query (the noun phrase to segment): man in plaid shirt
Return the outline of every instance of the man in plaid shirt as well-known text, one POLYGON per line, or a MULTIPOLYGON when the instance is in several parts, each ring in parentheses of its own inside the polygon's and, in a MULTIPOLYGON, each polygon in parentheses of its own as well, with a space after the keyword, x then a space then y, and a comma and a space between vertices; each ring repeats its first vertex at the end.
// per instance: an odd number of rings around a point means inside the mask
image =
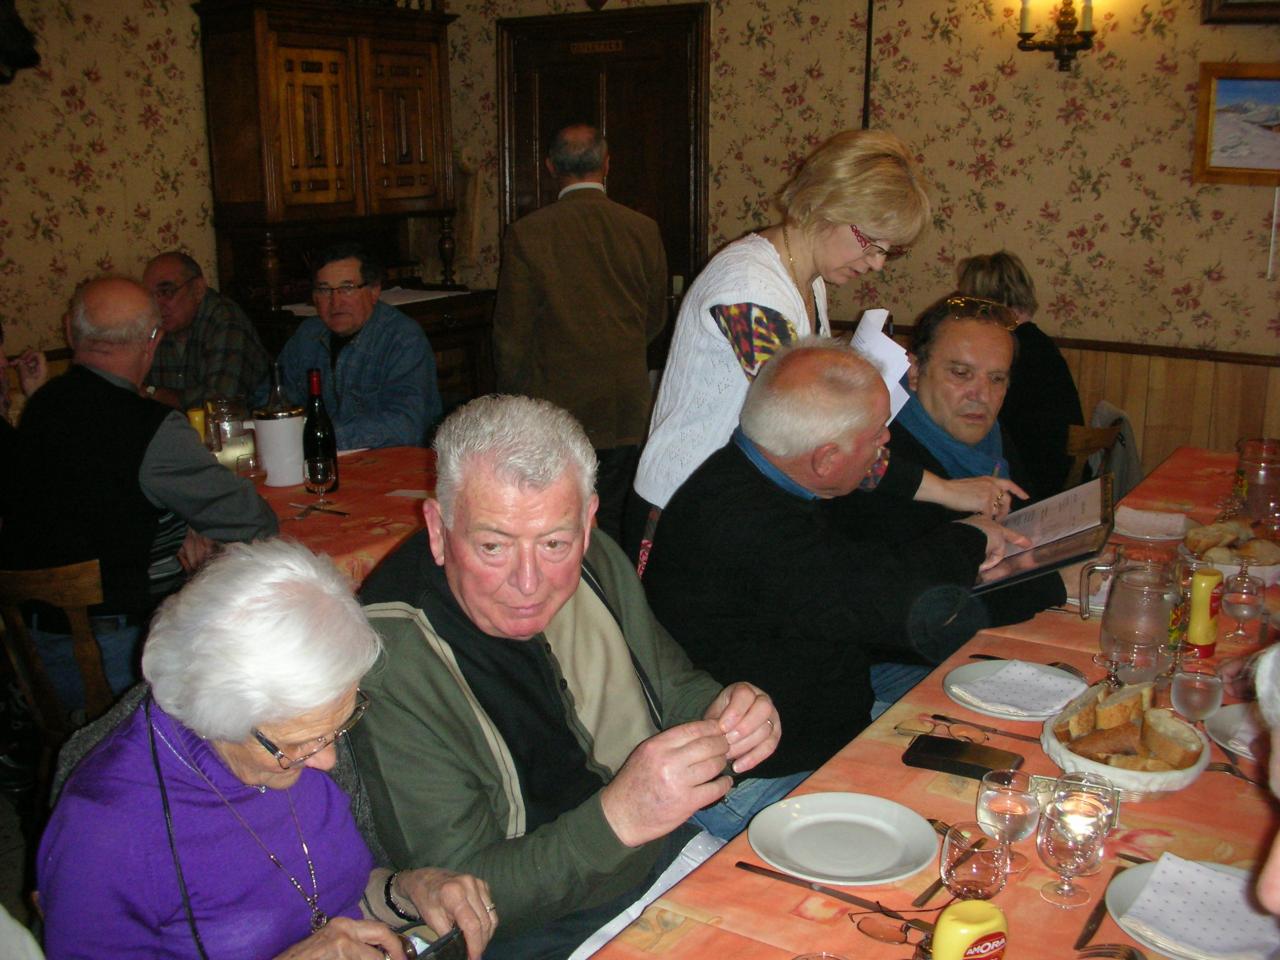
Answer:
POLYGON ((251 401, 268 379, 270 360, 254 327, 241 308, 209 287, 197 262, 185 253, 173 251, 160 254, 149 262, 143 274, 144 285, 151 292, 160 312, 165 335, 160 342, 146 384, 146 392, 156 399, 182 410, 199 405, 211 397, 241 397, 251 401))

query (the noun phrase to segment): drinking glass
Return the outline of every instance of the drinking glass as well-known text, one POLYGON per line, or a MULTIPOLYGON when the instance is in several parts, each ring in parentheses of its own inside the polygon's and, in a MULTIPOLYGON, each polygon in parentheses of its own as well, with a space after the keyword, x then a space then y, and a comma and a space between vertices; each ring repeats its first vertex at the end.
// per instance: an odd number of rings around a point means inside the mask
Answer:
POLYGON ((304 461, 304 479, 306 488, 308 492, 319 497, 316 506, 323 506, 332 502, 324 498, 323 494, 333 489, 337 481, 336 465, 333 458, 309 458, 304 461))
POLYGON ((1089 892, 1074 885, 1073 878, 1096 871, 1100 865, 1108 819, 1106 807, 1093 796, 1073 795, 1051 801, 1041 813, 1037 836, 1037 847, 1043 862, 1058 874, 1058 881, 1050 881, 1041 888, 1041 895, 1047 902, 1064 909, 1082 906, 1092 898, 1089 892))
POLYGON ((1203 663, 1185 663, 1174 674, 1171 687, 1171 698, 1174 709, 1193 724, 1211 717, 1220 708, 1223 697, 1223 683, 1213 666, 1203 663))
MULTIPOLYGON (((1119 826, 1119 815, 1120 799, 1119 792, 1107 778, 1098 774, 1080 771, 1067 771, 1058 777, 1051 790, 1051 796, 1054 802, 1080 796, 1091 798, 1102 804, 1106 812, 1107 820, 1106 834, 1110 835, 1119 826)), ((1080 874, 1087 875, 1099 872, 1102 865, 1101 856, 1095 867, 1080 874)))
POLYGON ((985 834, 998 841, 1001 858, 1007 873, 1022 871, 1029 862, 1025 856, 1012 850, 1010 845, 1029 836, 1035 831, 1040 811, 1039 798, 1032 788, 1030 774, 1017 770, 998 770, 987 773, 982 780, 976 804, 977 819, 985 834))
POLYGON ((1245 623, 1258 617, 1261 611, 1265 588, 1262 579, 1248 574, 1247 563, 1242 565, 1238 573, 1225 580, 1221 600, 1221 609, 1236 620, 1236 629, 1227 635, 1224 639, 1235 640, 1246 640, 1248 636, 1244 627, 1245 623))
POLYGON ((992 843, 984 828, 976 822, 960 822, 952 825, 944 837, 940 859, 940 876, 949 892, 958 899, 991 899, 1005 884, 1005 860, 1000 846, 992 843))

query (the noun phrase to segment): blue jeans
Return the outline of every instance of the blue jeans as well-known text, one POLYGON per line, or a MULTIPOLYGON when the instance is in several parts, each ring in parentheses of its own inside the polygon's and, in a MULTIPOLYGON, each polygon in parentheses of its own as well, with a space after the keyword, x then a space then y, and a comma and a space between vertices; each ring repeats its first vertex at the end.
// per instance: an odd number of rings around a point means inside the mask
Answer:
POLYGON ((873 721, 900 699, 932 671, 930 667, 920 665, 891 662, 873 663, 870 672, 873 691, 875 699, 870 716, 873 721))
POLYGON ((763 808, 781 799, 807 777, 812 771, 807 771, 776 778, 747 778, 737 783, 722 800, 695 813, 691 820, 717 838, 729 840, 745 829, 752 817, 763 808))
MULTIPOLYGON (((91 627, 101 650, 105 675, 112 692, 117 696, 139 680, 137 666, 137 647, 141 632, 141 626, 126 624, 124 616, 99 616, 90 618, 91 627)), ((84 709, 85 696, 79 668, 74 658, 72 637, 68 634, 50 632, 40 629, 38 615, 32 617, 28 632, 44 664, 45 670, 60 701, 68 711, 84 709)))

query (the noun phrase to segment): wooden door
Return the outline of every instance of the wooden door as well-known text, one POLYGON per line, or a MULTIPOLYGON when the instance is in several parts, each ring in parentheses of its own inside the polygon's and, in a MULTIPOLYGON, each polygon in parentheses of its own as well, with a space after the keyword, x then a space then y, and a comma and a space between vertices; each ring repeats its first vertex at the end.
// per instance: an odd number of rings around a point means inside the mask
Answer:
POLYGON ((353 50, 342 40, 327 48, 283 35, 273 35, 271 65, 276 94, 279 177, 282 205, 286 208, 312 208, 323 205, 354 204, 356 213, 362 213, 352 125, 353 100, 355 95, 352 72, 353 50))
POLYGON ((499 60, 501 196, 502 227, 556 198, 558 188, 542 164, 554 131, 569 123, 582 120, 600 126, 608 142, 611 159, 608 189, 610 197, 655 219, 661 229, 671 275, 689 279, 706 258, 709 7, 705 4, 684 4, 603 12, 498 20, 499 60))
POLYGON ((425 200, 430 207, 447 203, 445 166, 450 160, 444 153, 444 125, 446 117, 441 98, 440 46, 433 42, 402 43, 369 39, 361 42, 361 57, 363 72, 362 99, 366 167, 371 213, 399 212, 407 206, 421 210, 422 204, 405 205, 404 201, 425 200))

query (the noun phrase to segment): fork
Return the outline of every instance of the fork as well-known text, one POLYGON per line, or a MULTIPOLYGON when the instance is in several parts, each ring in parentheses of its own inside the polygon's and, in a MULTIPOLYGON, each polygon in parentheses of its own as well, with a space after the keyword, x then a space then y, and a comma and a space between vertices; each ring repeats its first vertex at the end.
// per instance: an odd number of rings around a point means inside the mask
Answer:
POLYGON ((1247 775, 1237 766, 1228 762, 1212 762, 1207 765, 1205 769, 1209 771, 1220 772, 1225 772, 1236 778, 1255 786, 1265 786, 1261 782, 1252 778, 1247 775))
POLYGON ((1079 958, 1109 958, 1109 960, 1147 960, 1146 954, 1132 946, 1121 944, 1096 944, 1080 950, 1076 953, 1079 958))

